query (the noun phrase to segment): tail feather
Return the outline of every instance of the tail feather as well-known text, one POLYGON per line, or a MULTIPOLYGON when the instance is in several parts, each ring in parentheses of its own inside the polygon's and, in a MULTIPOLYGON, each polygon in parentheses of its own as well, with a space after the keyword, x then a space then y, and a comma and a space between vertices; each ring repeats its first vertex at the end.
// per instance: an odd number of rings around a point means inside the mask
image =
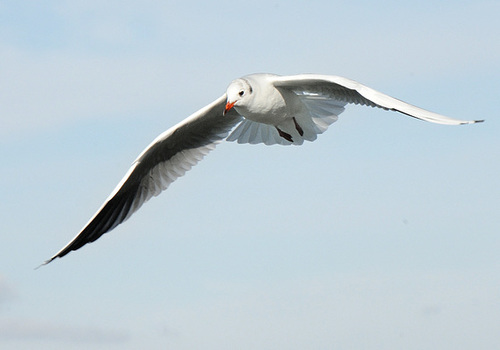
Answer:
POLYGON ((298 126, 294 123, 292 117, 276 126, 261 123, 245 119, 236 127, 228 137, 226 141, 236 141, 241 144, 247 143, 252 144, 256 144, 263 143, 267 145, 279 144, 284 145, 301 145, 305 140, 310 141, 314 141, 318 135, 326 131, 330 125, 338 119, 338 115, 343 112, 346 102, 334 100, 317 95, 311 95, 303 94, 298 96, 302 104, 302 109, 293 116, 298 126), (292 136, 292 142, 291 142, 280 136, 276 127, 292 136))

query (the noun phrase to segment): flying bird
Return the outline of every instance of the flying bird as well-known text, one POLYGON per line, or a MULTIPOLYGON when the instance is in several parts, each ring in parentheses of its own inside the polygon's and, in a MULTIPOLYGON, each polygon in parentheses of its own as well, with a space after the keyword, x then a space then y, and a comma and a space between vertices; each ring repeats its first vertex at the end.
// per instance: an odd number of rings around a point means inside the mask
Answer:
POLYGON ((225 94, 160 135, 140 154, 126 174, 96 213, 71 241, 44 264, 48 264, 56 258, 60 258, 88 243, 93 242, 126 220, 152 197, 158 195, 199 161, 219 143, 224 139, 241 143, 259 144, 301 145, 305 141, 313 141, 333 123, 344 110, 347 104, 357 104, 394 111, 422 120, 439 124, 456 125, 477 123, 483 120, 466 121, 449 118, 414 106, 384 94, 352 80, 338 76, 307 74, 284 76, 269 74, 253 74, 235 80, 229 85, 225 94))

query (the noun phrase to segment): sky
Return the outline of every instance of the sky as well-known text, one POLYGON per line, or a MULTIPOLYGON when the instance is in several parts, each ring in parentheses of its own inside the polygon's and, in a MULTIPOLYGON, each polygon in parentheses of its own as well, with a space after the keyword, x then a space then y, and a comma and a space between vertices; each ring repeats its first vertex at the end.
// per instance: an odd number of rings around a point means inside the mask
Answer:
POLYGON ((218 1, 18 1, 0 2, 0 294, 0 348, 5 349, 355 349, 493 349, 500 342, 500 137, 500 114, 497 102, 500 95, 499 1, 218 1), (125 223, 93 243, 46 266, 34 269, 70 241, 109 195, 138 154, 160 133, 222 95, 232 79, 258 71, 280 74, 315 73, 345 76, 408 102, 457 119, 486 119, 481 125, 447 126, 427 123, 390 112, 351 105, 317 141, 294 147, 223 143, 165 192, 145 205, 125 223))

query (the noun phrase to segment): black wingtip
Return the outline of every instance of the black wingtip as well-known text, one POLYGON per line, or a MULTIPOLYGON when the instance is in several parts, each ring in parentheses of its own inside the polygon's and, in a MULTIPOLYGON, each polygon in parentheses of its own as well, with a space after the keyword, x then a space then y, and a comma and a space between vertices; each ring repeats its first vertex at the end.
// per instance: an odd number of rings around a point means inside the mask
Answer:
POLYGON ((34 270, 37 270, 41 267, 47 265, 53 261, 53 260, 57 258, 57 256, 55 256, 45 261, 35 268, 34 270))
POLYGON ((459 125, 468 125, 472 124, 481 123, 485 122, 484 118, 483 120, 477 120, 461 121, 463 122, 459 125))

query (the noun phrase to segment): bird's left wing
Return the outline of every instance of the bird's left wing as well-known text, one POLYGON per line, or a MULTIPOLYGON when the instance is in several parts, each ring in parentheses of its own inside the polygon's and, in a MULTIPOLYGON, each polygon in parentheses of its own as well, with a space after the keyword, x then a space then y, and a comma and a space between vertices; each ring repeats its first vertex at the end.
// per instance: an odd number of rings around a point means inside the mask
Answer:
POLYGON ((451 118, 420 108, 397 99, 352 80, 343 77, 327 75, 305 74, 300 75, 282 76, 277 76, 273 77, 273 84, 278 88, 284 88, 293 91, 299 95, 327 97, 338 101, 375 107, 396 111, 412 117, 434 123, 451 125, 470 124, 484 121, 482 120, 460 120, 451 118))
POLYGON ((226 98, 225 94, 218 99, 160 135, 140 154, 127 173, 102 206, 72 241, 43 264, 49 263, 59 257, 63 257, 71 251, 76 250, 86 244, 94 241, 126 220, 146 202, 152 197, 159 194, 200 160, 230 133, 229 132, 242 118, 233 110, 223 115, 226 98))

